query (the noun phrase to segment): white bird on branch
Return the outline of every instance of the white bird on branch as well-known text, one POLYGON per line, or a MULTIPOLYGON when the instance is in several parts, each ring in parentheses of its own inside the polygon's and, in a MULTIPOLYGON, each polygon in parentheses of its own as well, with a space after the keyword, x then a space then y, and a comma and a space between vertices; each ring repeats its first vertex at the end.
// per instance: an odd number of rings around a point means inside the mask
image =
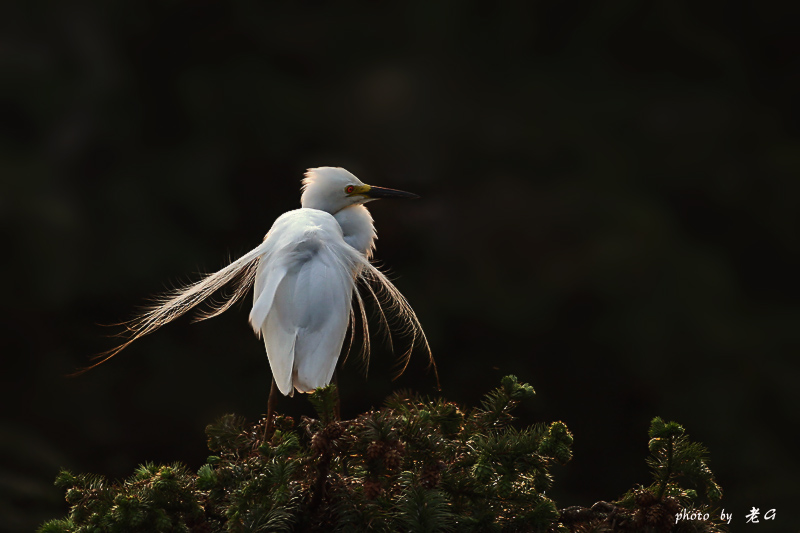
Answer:
POLYGON ((223 269, 183 288, 176 289, 159 298, 154 306, 128 324, 130 336, 122 345, 99 356, 100 360, 89 368, 105 362, 136 340, 181 316, 230 282, 236 282, 233 294, 225 301, 200 314, 198 320, 214 317, 228 309, 254 286, 254 301, 249 320, 254 330, 264 341, 273 377, 267 417, 270 425, 278 393, 293 396, 295 390, 306 393, 329 384, 333 378, 349 325, 352 335, 356 320, 352 300, 356 301, 364 331, 364 356, 369 361, 369 335, 363 300, 356 286, 359 282, 377 302, 383 322, 388 326, 386 314, 391 312, 401 321, 403 332, 411 336, 410 348, 402 357, 402 374, 414 345, 420 344, 426 352, 435 371, 435 365, 425 335, 413 310, 399 291, 370 261, 375 245, 376 233, 371 215, 363 204, 379 198, 418 198, 416 194, 367 185, 343 168, 321 167, 308 170, 302 183, 301 208, 285 213, 276 220, 261 244, 223 269))

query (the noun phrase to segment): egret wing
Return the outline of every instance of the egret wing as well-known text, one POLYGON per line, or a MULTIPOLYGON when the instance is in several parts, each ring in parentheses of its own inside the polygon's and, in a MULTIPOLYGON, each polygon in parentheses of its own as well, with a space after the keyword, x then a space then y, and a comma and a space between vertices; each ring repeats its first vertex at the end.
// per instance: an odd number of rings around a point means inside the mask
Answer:
MULTIPOLYGON (((267 321, 280 285, 287 279, 288 270, 285 265, 274 264, 269 255, 261 258, 257 269, 253 308, 250 314, 250 322, 257 335, 263 338, 266 347, 272 373, 278 387, 281 392, 286 395, 292 393, 292 368, 294 357, 294 340, 296 336, 296 331, 282 328, 280 320, 267 321)), ((279 316, 277 311, 275 317, 279 316)))
POLYGON ((278 219, 266 239, 269 251, 262 256, 257 270, 255 299, 250 321, 255 331, 263 337, 274 378, 282 394, 291 394, 295 388, 303 393, 329 383, 341 350, 349 321, 354 280, 355 265, 359 260, 359 253, 343 241, 341 229, 335 219, 329 214, 318 210, 300 209, 286 214, 278 219))
POLYGON ((350 252, 338 244, 321 246, 313 260, 305 264, 298 277, 294 301, 297 321, 302 324, 296 339, 294 371, 293 375, 295 388, 302 392, 309 392, 330 382, 342 348, 350 318, 352 297, 354 285, 353 267, 349 259, 350 252))

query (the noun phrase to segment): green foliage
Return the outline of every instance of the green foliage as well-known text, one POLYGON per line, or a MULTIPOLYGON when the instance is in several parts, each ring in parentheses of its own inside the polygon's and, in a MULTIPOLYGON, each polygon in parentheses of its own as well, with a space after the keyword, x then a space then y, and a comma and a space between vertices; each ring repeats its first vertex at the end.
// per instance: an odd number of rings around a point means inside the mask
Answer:
POLYGON ((173 532, 188 531, 205 519, 201 502, 196 495, 195 476, 182 465, 157 466, 149 462, 139 467, 133 476, 121 483, 115 484, 108 483, 103 477, 89 474, 74 475, 67 471, 61 471, 56 480, 56 485, 66 490, 66 500, 72 507, 67 519, 49 521, 38 530, 43 533, 148 531, 155 532, 173 532))
POLYGON ((232 414, 223 415, 215 424, 207 426, 206 431, 208 439, 208 446, 211 451, 219 451, 223 449, 233 450, 237 450, 246 446, 249 441, 245 435, 244 429, 247 424, 245 418, 232 414))
POLYGON ((327 424, 335 419, 336 407, 338 400, 338 392, 335 385, 331 384, 317 389, 309 397, 310 402, 314 408, 323 424, 327 424))
POLYGON ((683 427, 675 422, 665 423, 661 418, 657 417, 652 420, 649 432, 650 439, 649 448, 651 454, 648 463, 657 482, 657 498, 661 499, 666 494, 690 499, 695 503, 716 503, 722 498, 722 492, 707 464, 707 450, 702 444, 690 442, 683 427), (691 488, 681 488, 680 482, 688 484, 691 488))
POLYGON ((557 506, 543 493, 552 483, 550 466, 570 460, 572 437, 562 422, 519 429, 512 426, 514 406, 533 395, 533 388, 511 376, 504 378, 501 387, 487 394, 481 406, 466 413, 457 405, 441 399, 424 399, 412 394, 394 394, 382 409, 365 413, 350 421, 336 421, 336 387, 321 388, 309 397, 320 419, 303 418, 297 425, 291 418, 277 416, 274 433, 265 441, 265 420, 252 427, 239 417, 228 414, 206 428, 209 449, 214 453, 195 475, 182 466, 142 465, 130 478, 119 483, 107 483, 102 477, 61 472, 57 480, 71 506, 67 519, 51 521, 41 527, 41 532, 118 531, 413 531, 426 532, 502 530, 507 531, 555 531, 559 529, 557 506))
MULTIPOLYGON (((266 419, 253 426, 233 415, 226 415, 207 427, 208 447, 214 452, 195 474, 179 464, 164 466, 145 463, 127 480, 110 484, 101 476, 60 473, 55 484, 65 490, 70 510, 68 517, 41 525, 40 533, 143 531, 242 532, 258 531, 431 532, 689 531, 675 526, 674 513, 686 506, 718 501, 721 492, 706 464, 706 449, 687 439, 681 426, 654 418, 650 430, 650 464, 654 477, 653 486, 636 488, 614 504, 600 502, 591 509, 573 508, 560 511, 547 494, 553 483, 552 466, 570 461, 573 438, 563 421, 515 428, 513 411, 519 402, 533 397, 533 389, 510 375, 475 408, 468 411, 442 399, 424 399, 412 393, 395 393, 383 407, 346 421, 335 420, 336 388, 322 388, 310 396, 320 419, 275 416, 273 433, 265 441, 266 419)), ((721 531, 712 524, 701 524, 691 531, 721 531)))
POLYGON ((569 526, 572 531, 610 531, 668 533, 696 532, 713 533, 725 531, 725 526, 719 521, 720 511, 712 506, 720 501, 722 492, 707 464, 707 450, 701 444, 690 441, 683 427, 675 422, 664 422, 659 416, 652 419, 648 433, 650 438, 648 446, 651 454, 647 461, 653 476, 653 482, 649 487, 639 486, 628 492, 615 503, 598 502, 590 509, 575 507, 562 511, 561 517, 569 526), (708 515, 710 519, 678 520, 683 510, 701 516, 708 515))

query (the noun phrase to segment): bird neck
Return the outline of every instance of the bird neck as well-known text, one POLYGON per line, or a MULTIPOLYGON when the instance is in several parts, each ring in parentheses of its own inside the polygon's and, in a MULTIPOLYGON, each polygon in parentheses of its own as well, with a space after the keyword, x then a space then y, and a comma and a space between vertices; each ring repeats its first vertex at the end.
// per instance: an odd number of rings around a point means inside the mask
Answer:
POLYGON ((351 246, 360 252, 368 258, 371 258, 375 245, 375 240, 377 237, 373 222, 372 216, 366 207, 362 205, 353 205, 337 211, 334 215, 342 230, 344 240, 351 246))

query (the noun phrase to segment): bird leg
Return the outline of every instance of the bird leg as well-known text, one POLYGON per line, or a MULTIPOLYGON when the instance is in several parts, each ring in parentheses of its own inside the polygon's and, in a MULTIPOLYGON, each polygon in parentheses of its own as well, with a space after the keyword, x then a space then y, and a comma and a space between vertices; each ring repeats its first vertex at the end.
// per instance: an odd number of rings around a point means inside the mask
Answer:
POLYGON ((333 372, 332 382, 336 387, 335 391, 336 397, 335 396, 334 413, 334 418, 337 422, 341 420, 341 405, 339 392, 338 381, 338 369, 333 372))
POLYGON ((279 390, 273 376, 268 402, 267 419, 264 435, 264 441, 266 441, 267 437, 271 437, 274 431, 274 422, 275 410, 279 395, 279 390))

